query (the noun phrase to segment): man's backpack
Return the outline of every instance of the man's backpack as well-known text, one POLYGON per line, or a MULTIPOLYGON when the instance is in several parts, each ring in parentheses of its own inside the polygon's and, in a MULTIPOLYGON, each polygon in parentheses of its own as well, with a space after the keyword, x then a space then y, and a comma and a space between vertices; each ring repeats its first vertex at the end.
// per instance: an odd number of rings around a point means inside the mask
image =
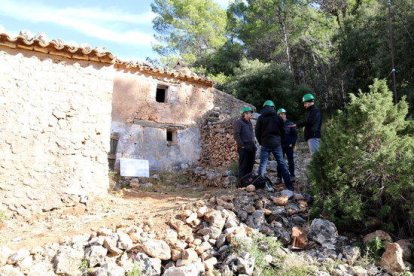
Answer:
POLYGON ((249 173, 241 178, 240 180, 239 187, 246 187, 249 185, 253 185, 258 189, 263 189, 267 182, 271 187, 272 185, 272 184, 271 180, 267 177, 263 177, 260 175, 256 175, 252 173, 249 173))

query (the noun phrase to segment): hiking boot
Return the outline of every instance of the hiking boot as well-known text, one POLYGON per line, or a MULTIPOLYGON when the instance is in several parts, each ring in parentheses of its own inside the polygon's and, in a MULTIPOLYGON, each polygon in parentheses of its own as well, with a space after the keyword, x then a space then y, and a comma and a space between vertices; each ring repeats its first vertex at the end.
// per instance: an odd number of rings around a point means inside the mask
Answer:
POLYGON ((266 183, 264 189, 265 191, 270 192, 274 192, 274 188, 268 183, 266 183))

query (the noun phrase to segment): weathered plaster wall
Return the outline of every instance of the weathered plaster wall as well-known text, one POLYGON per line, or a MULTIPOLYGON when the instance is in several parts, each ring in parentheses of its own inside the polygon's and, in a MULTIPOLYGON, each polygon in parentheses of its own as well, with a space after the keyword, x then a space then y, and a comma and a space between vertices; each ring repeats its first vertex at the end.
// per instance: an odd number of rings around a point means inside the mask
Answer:
POLYGON ((197 86, 189 83, 177 81, 169 78, 157 79, 151 76, 145 75, 138 73, 119 72, 114 79, 113 104, 113 108, 112 115, 113 121, 131 123, 135 120, 151 121, 168 124, 194 124, 204 113, 213 108, 213 95, 210 91, 211 88, 197 86), (156 92, 157 84, 165 84, 169 86, 167 93, 167 98, 165 103, 160 103, 156 101, 156 92))
POLYGON ((184 164, 195 165, 200 159, 202 142, 211 143, 211 141, 202 141, 200 134, 200 128, 205 122, 205 117, 208 112, 214 109, 219 113, 219 120, 227 119, 236 116, 239 112, 241 107, 246 104, 230 95, 210 87, 204 87, 199 85, 166 78, 158 79, 152 76, 139 73, 118 72, 114 80, 112 119, 112 125, 111 132, 119 134, 115 165, 115 169, 119 169, 119 157, 136 158, 149 160, 151 170, 170 170, 184 164), (165 103, 156 102, 156 94, 157 84, 168 85, 167 98, 165 103), (166 128, 177 129, 177 144, 169 145, 166 139, 166 128))
POLYGON ((170 170, 182 164, 194 164, 198 161, 201 150, 200 134, 198 122, 206 112, 214 107, 214 95, 210 92, 210 88, 203 87, 189 83, 177 81, 169 78, 157 79, 152 76, 136 73, 118 72, 114 80, 112 120, 112 127, 111 131, 119 134, 119 138, 116 157, 115 168, 119 169, 119 157, 136 158, 149 160, 151 170, 170 170), (156 101, 156 90, 158 84, 168 85, 166 103, 160 103, 156 101), (166 140, 166 128, 177 130, 177 142, 171 146, 166 140))
POLYGON ((61 198, 65 193, 82 194, 104 194, 107 190, 108 184, 107 153, 109 149, 111 114, 111 98, 113 86, 113 68, 91 63, 52 59, 48 56, 23 50, 16 51, 6 48, 0 48, 0 203, 0 209, 8 208, 24 216, 30 212, 59 207, 62 202, 61 198))
POLYGON ((150 170, 162 170, 167 171, 179 167, 183 164, 187 164, 192 165, 197 163, 201 151, 200 132, 198 126, 177 130, 177 141, 173 144, 169 144, 166 139, 166 128, 143 126, 136 124, 112 123, 112 131, 117 132, 119 137, 117 152, 117 161, 114 168, 119 169, 119 158, 123 157, 128 158, 149 160, 150 170))

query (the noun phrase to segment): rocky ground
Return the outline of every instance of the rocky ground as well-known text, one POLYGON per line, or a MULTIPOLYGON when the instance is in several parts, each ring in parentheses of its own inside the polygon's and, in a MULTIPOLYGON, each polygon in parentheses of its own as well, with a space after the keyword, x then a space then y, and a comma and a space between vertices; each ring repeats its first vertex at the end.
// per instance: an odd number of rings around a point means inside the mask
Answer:
POLYGON ((378 231, 366 236, 363 240, 341 236, 333 223, 322 219, 310 219, 308 197, 302 191, 306 190, 305 165, 309 159, 304 153, 298 155, 298 179, 295 193, 283 189, 283 185, 277 186, 274 194, 248 187, 240 190, 232 186, 232 175, 228 172, 216 172, 213 178, 210 171, 197 168, 199 179, 228 179, 227 188, 212 188, 188 185, 189 177, 194 176, 194 172, 179 176, 156 176, 150 182, 135 180, 117 180, 116 193, 110 196, 110 201, 92 202, 73 207, 65 212, 57 210, 46 219, 40 217, 38 221, 22 221, 12 220, 1 230, 0 265, 0 275, 197 275, 396 275, 401 274, 410 275, 410 250, 409 241, 393 241, 387 233, 378 231), (385 252, 377 261, 365 254, 364 249, 374 242, 386 246, 385 252), (79 214, 73 212, 84 205, 79 214))

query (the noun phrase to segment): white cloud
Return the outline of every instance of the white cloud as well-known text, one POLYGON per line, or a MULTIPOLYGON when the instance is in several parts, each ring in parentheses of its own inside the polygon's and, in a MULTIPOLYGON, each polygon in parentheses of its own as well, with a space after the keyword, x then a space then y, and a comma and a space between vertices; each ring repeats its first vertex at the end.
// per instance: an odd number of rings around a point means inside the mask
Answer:
POLYGON ((5 27, 0 24, 0 33, 3 33, 7 30, 4 28, 5 27))
POLYGON ((118 43, 136 45, 148 45, 154 41, 152 34, 143 32, 137 29, 143 26, 150 24, 155 15, 151 12, 139 14, 133 14, 118 10, 112 10, 106 11, 101 9, 85 7, 86 8, 60 8, 29 2, 3 0, 0 6, 0 13, 6 16, 25 21, 36 23, 45 22, 67 27, 75 30, 85 35, 107 41, 118 42, 118 43))

